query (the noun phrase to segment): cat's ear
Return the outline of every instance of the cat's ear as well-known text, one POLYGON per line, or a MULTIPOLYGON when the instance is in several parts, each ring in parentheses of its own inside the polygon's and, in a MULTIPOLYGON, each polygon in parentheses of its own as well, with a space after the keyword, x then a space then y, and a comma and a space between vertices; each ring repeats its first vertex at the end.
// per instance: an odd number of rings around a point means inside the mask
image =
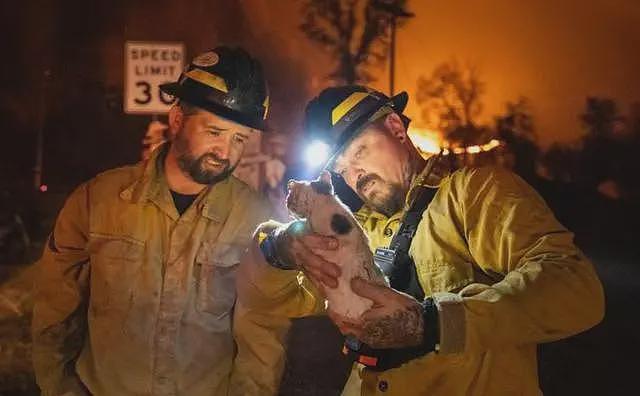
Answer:
POLYGON ((330 195, 334 195, 334 191, 333 187, 331 174, 327 171, 322 171, 319 178, 320 182, 325 185, 328 186, 329 193, 330 195))
POLYGON ((319 178, 319 181, 330 186, 332 186, 332 182, 330 173, 327 171, 322 171, 319 178))
POLYGON ((328 195, 334 195, 334 192, 331 180, 331 175, 324 170, 316 180, 311 182, 310 185, 315 192, 319 194, 328 195))

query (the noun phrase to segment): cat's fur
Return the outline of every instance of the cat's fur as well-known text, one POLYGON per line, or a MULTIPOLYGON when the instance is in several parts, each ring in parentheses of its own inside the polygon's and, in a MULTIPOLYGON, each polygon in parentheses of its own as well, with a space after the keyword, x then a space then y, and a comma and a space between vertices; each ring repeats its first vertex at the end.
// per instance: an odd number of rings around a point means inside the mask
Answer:
POLYGON ((328 261, 335 262, 341 269, 341 275, 338 280, 338 287, 334 289, 327 287, 323 288, 331 310, 347 318, 358 318, 361 314, 372 306, 372 301, 354 294, 350 286, 351 278, 358 277, 373 281, 379 284, 388 284, 381 270, 374 263, 373 256, 369 247, 368 239, 363 230, 349 210, 338 198, 334 193, 329 173, 323 172, 317 180, 311 182, 297 181, 290 181, 288 186, 287 207, 295 217, 306 219, 308 227, 317 234, 335 237, 339 243, 337 251, 327 251, 324 258, 328 261))

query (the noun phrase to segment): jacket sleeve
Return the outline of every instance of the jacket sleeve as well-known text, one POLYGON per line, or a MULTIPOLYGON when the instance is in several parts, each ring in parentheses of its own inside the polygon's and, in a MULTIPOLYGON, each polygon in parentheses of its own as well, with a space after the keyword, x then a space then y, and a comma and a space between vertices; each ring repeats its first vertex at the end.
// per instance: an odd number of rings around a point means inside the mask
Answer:
MULTIPOLYGON (((318 297, 316 290, 299 271, 277 269, 269 265, 264 259, 258 245, 256 232, 253 242, 240 265, 237 280, 237 288, 238 296, 234 313, 234 334, 238 350, 234 365, 230 388, 232 395, 276 395, 284 368, 285 356, 285 338, 290 325, 290 318, 307 316, 322 312, 324 305, 324 299, 318 297)), ((267 227, 263 225, 260 229, 267 227)))
POLYGON ((32 326, 33 350, 33 362, 37 382, 44 396, 73 395, 83 395, 88 394, 76 374, 74 365, 83 344, 86 330, 86 315, 88 296, 89 266, 89 256, 87 249, 89 221, 87 185, 82 185, 69 197, 59 215, 53 231, 49 237, 42 256, 37 265, 39 270, 34 285, 34 306, 32 326))
POLYGON ((457 294, 443 293, 434 296, 440 311, 441 352, 457 352, 467 349, 480 350, 514 345, 531 344, 553 341, 584 331, 600 322, 604 314, 604 296, 602 287, 593 266, 585 256, 573 243, 573 235, 557 221, 541 197, 519 177, 503 169, 481 168, 459 173, 461 177, 452 179, 451 196, 458 210, 457 221, 468 243, 471 256, 482 271, 501 280, 491 285, 476 283, 468 285, 457 294))

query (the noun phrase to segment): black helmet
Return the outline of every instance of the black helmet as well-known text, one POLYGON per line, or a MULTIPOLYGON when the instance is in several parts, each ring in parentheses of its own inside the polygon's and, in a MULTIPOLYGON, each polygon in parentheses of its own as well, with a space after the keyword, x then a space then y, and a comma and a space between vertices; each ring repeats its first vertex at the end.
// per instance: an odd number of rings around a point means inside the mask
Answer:
POLYGON ((232 48, 221 46, 196 56, 181 75, 177 82, 164 84, 159 87, 165 93, 176 97, 188 103, 252 128, 264 130, 265 126, 264 121, 267 115, 269 106, 269 97, 266 83, 260 63, 241 48, 232 48))
POLYGON ((387 109, 386 115, 391 111, 401 114, 407 105, 408 97, 407 92, 402 92, 390 98, 381 92, 357 85, 333 87, 324 89, 319 95, 308 103, 305 112, 304 129, 307 137, 312 138, 316 137, 330 144, 332 148, 330 158, 334 158, 368 123, 385 114, 382 110, 387 109))

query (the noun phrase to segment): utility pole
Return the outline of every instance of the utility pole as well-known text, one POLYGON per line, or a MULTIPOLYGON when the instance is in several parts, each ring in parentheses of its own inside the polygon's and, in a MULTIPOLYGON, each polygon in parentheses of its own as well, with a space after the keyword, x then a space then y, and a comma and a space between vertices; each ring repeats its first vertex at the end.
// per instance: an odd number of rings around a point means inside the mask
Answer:
POLYGON ((390 23, 389 68, 389 94, 392 96, 395 92, 395 64, 396 42, 397 18, 411 18, 416 15, 402 8, 402 6, 398 0, 380 0, 373 2, 374 3, 371 5, 390 14, 390 23))
POLYGON ((396 30, 397 24, 395 14, 391 18, 391 31, 390 48, 389 81, 389 95, 393 96, 395 92, 394 82, 395 84, 395 58, 396 36, 396 30))

